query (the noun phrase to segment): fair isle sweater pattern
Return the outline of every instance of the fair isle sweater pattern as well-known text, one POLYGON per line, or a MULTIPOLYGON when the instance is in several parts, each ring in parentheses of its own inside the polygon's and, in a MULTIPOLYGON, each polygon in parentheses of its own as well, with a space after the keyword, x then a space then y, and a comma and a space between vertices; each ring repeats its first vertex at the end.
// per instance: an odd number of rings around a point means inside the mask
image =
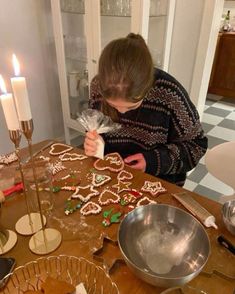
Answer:
MULTIPOLYGON (((119 115, 120 122, 122 126, 120 130, 103 135, 105 142, 105 153, 118 152, 124 158, 129 155, 137 153, 143 153, 147 164, 146 172, 155 176, 161 177, 172 182, 184 181, 186 176, 186 172, 194 168, 206 151, 207 147, 207 140, 202 129, 198 113, 196 109, 182 85, 171 76, 165 72, 159 69, 155 71, 153 86, 144 98, 142 104, 138 108, 119 115)), ((101 106, 102 96, 99 90, 99 83, 96 76, 91 83, 91 93, 88 107, 100 110, 101 106)))

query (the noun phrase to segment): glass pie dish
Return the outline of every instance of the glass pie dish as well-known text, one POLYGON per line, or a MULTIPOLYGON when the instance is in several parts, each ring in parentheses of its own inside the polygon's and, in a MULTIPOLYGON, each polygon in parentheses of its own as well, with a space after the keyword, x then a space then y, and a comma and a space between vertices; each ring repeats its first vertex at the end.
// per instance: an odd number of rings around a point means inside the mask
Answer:
POLYGON ((12 273, 4 278, 8 280, 6 286, 0 290, 0 293, 7 294, 22 294, 28 290, 40 290, 43 282, 49 277, 56 279, 60 281, 64 281, 69 283, 76 287, 78 285, 82 282, 88 294, 118 294, 119 292, 115 283, 113 283, 109 275, 100 267, 82 257, 69 256, 65 255, 61 255, 59 256, 55 256, 43 257, 19 267, 15 269, 12 273))

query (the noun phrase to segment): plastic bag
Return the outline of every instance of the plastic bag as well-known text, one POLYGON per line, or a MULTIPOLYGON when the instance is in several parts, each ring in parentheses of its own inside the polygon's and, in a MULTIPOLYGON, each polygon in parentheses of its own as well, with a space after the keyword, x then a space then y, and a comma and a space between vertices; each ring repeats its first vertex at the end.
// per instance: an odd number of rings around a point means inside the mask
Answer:
MULTIPOLYGON (((115 131, 121 128, 121 125, 112 121, 111 118, 105 115, 101 112, 97 110, 93 109, 87 109, 86 111, 85 109, 77 119, 78 122, 84 127, 86 131, 91 131, 96 130, 98 134, 101 134, 110 132, 115 131)), ((94 156, 103 159, 104 155, 104 142, 102 138, 99 138, 97 141, 98 145, 98 149, 96 155, 94 156)))

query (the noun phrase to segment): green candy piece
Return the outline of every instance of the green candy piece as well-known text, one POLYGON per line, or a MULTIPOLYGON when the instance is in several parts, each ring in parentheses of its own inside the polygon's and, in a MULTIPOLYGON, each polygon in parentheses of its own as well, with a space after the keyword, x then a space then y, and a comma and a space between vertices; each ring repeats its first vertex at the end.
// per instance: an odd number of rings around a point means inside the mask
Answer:
POLYGON ((112 215, 110 220, 112 224, 113 223, 116 223, 120 221, 120 219, 119 219, 122 214, 120 213, 122 212, 118 212, 112 215))
POLYGON ((104 211, 103 216, 105 218, 106 218, 112 213, 113 209, 113 208, 107 211, 104 211))
POLYGON ((54 192, 55 193, 60 191, 61 189, 61 188, 57 186, 53 186, 55 187, 52 187, 52 192, 54 192))

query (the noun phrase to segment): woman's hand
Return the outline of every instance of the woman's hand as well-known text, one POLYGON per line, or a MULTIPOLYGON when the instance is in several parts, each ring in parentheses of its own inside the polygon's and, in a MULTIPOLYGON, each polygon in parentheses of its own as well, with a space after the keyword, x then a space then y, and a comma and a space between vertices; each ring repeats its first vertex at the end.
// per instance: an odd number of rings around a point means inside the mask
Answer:
POLYGON ((96 140, 100 137, 96 131, 95 130, 93 131, 89 131, 87 132, 85 137, 84 146, 85 154, 88 156, 94 156, 96 153, 98 148, 98 144, 96 140))
POLYGON ((132 155, 125 158, 124 161, 125 163, 129 165, 133 168, 145 172, 146 168, 146 161, 142 153, 138 153, 133 155, 132 155))

